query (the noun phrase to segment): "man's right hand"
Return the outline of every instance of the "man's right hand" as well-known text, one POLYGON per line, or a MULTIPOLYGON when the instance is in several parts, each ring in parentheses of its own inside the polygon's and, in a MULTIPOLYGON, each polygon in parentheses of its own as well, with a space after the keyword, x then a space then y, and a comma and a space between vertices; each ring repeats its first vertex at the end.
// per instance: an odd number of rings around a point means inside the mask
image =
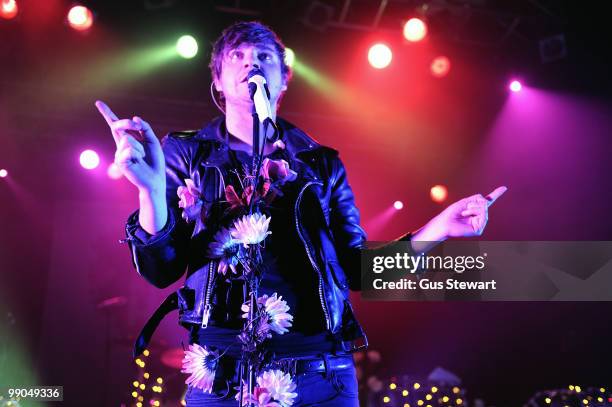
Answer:
POLYGON ((120 169, 125 177, 142 192, 149 194, 159 193, 164 194, 166 181, 165 176, 165 162, 161 145, 149 124, 140 118, 135 116, 131 119, 119 119, 103 101, 96 101, 95 105, 106 121, 110 128, 117 148, 115 154, 115 163, 120 169))

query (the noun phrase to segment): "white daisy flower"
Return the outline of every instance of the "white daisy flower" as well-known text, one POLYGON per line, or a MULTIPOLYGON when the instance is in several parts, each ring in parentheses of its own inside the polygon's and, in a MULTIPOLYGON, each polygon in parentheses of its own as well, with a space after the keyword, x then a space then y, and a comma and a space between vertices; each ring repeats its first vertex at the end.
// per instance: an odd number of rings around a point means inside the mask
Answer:
POLYGON ((212 392, 218 356, 215 352, 208 350, 206 346, 203 347, 197 344, 189 345, 189 349, 185 351, 184 357, 182 361, 182 368, 181 372, 191 374, 184 383, 198 388, 208 393, 212 392))
POLYGON ((234 222, 231 232, 231 236, 246 247, 248 245, 252 245, 261 243, 272 232, 268 231, 268 228, 271 218, 259 213, 255 213, 251 215, 246 215, 234 222))
MULTIPOLYGON (((268 370, 259 375, 256 380, 257 385, 255 386, 253 394, 248 394, 248 390, 244 384, 243 391, 244 395, 243 400, 243 406, 250 402, 254 404, 258 407, 291 407, 295 401, 297 394, 294 390, 296 389, 296 385, 289 374, 276 369, 277 370, 268 370)), ((239 399, 240 393, 238 393, 235 399, 239 399)))
POLYGON ((284 373, 280 370, 276 369, 274 370, 268 370, 262 373, 257 379, 257 386, 268 390, 273 400, 278 402, 283 407, 285 407, 293 405, 294 401, 293 399, 297 397, 297 393, 293 392, 297 385, 292 381, 291 377, 288 373, 284 373))
POLYGON ((235 266, 238 264, 238 256, 239 242, 232 238, 230 231, 226 228, 223 228, 217 232, 214 237, 214 241, 210 244, 208 254, 212 258, 220 259, 219 264, 218 271, 224 275, 227 273, 228 266, 234 274, 238 273, 235 266))
MULTIPOLYGON (((263 306, 263 311, 267 317, 267 321, 264 321, 266 330, 268 329, 281 335, 287 332, 292 325, 293 316, 287 312, 290 308, 282 298, 282 296, 278 296, 276 292, 272 296, 264 295, 258 298, 257 301, 258 305, 263 306)), ((248 302, 242 305, 241 309, 244 313, 243 318, 248 318, 249 311, 250 307, 248 302)))

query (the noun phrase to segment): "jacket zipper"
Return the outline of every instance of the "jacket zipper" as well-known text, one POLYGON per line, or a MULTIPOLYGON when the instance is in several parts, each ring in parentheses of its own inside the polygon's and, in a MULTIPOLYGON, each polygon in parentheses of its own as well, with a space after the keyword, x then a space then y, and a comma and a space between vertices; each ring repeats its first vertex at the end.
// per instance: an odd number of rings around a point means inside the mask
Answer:
POLYGON ((330 330, 331 325, 327 306, 325 298, 323 294, 323 285, 321 272, 313 258, 311 253, 310 248, 303 236, 301 228, 299 221, 299 205, 303 194, 308 187, 313 184, 323 185, 321 182, 310 181, 303 186, 300 192, 296 201, 295 208, 295 216, 296 228, 299 236, 303 243, 312 266, 317 273, 319 281, 318 289, 319 293, 320 301, 322 308, 326 321, 326 326, 327 330, 330 330))
MULTIPOLYGON (((211 307, 210 302, 210 298, 212 291, 213 286, 212 281, 214 276, 215 264, 216 263, 214 260, 209 263, 209 273, 205 290, 205 299, 203 311, 203 315, 201 325, 203 329, 207 328, 210 317, 211 307)), ((219 191, 221 193, 224 193, 225 185, 222 173, 220 169, 215 166, 211 166, 219 173, 220 185, 223 189, 223 192, 219 191)))
POLYGON ((210 298, 212 291, 212 280, 214 276, 214 272, 216 260, 215 262, 214 260, 209 263, 209 273, 206 286, 205 293, 205 301, 203 311, 203 316, 201 326, 203 329, 207 328, 210 316, 211 305, 210 304, 210 298))

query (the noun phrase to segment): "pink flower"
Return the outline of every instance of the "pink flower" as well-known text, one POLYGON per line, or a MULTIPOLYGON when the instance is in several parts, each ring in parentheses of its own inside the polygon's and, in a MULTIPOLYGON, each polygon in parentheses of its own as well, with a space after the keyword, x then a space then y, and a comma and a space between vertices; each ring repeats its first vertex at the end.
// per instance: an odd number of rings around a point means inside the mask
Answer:
POLYGON ((234 186, 230 185, 226 186, 225 191, 225 197, 227 201, 232 209, 249 206, 252 199, 256 202, 263 200, 269 204, 278 194, 282 195, 273 183, 280 186, 297 178, 297 172, 291 170, 286 160, 271 160, 267 157, 262 163, 260 174, 263 178, 263 183, 260 183, 257 191, 254 191, 254 187, 251 183, 247 183, 244 187, 241 195, 238 195, 234 186))
POLYGON ((179 186, 177 189, 177 194, 179 198, 178 206, 183 209, 182 217, 187 221, 193 221, 202 215, 202 209, 203 203, 200 198, 201 194, 194 181, 190 179, 185 179, 186 186, 179 186))
POLYGON ((239 207, 247 207, 250 203, 251 199, 257 199, 262 197, 266 197, 270 186, 270 181, 264 181, 257 193, 253 195, 253 186, 251 185, 246 186, 244 189, 241 197, 239 196, 232 185, 226 186, 225 193, 226 199, 232 209, 239 207))
POLYGON ((272 160, 265 158, 262 164, 261 174, 266 180, 270 180, 272 182, 278 182, 281 184, 295 180, 297 177, 297 172, 291 170, 287 161, 283 160, 272 160))
POLYGON ((242 206, 246 206, 247 204, 245 203, 246 199, 244 200, 239 196, 232 185, 228 185, 225 189, 225 194, 227 202, 229 203, 232 208, 234 208, 242 206))
POLYGON ((285 143, 281 140, 279 139, 273 143, 273 146, 277 149, 281 149, 281 150, 285 149, 285 143))
MULTIPOLYGON (((242 407, 250 404, 259 407, 281 407, 281 404, 273 401, 270 393, 267 389, 256 386, 253 394, 248 394, 248 389, 246 385, 243 386, 243 398, 242 407)), ((236 400, 239 401, 240 395, 239 391, 236 396, 236 400)))
POLYGON ((185 179, 186 186, 179 186, 177 190, 177 194, 180 199, 178 206, 185 209, 195 205, 200 196, 200 192, 191 179, 185 179))

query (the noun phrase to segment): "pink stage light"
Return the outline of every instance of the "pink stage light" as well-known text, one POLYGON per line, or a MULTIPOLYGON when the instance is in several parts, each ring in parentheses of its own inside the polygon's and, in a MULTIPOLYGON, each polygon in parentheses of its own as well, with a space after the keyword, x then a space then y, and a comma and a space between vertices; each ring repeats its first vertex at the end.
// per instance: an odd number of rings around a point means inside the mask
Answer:
POLYGON ((87 30, 92 26, 93 22, 93 14, 87 7, 78 5, 73 7, 69 10, 67 18, 69 25, 73 28, 78 31, 83 31, 87 30))
POLYGON ((430 68, 431 72, 434 77, 441 78, 445 76, 449 73, 451 66, 450 60, 444 56, 437 56, 432 62, 430 68))
POLYGON ((403 202, 398 200, 399 201, 395 201, 393 205, 396 210, 401 210, 403 207, 403 202))
POLYGON ((448 191, 445 185, 434 185, 430 190, 430 196, 433 201, 437 203, 439 203, 443 202, 447 199, 448 195, 448 191))
POLYGON ((514 92, 518 92, 521 91, 522 87, 521 83, 517 80, 513 80, 510 84, 509 86, 510 90, 514 92))
POLYGON ((392 57, 392 51, 386 44, 378 43, 370 47, 368 54, 368 59, 371 66, 377 69, 382 69, 387 67, 391 63, 392 57))
POLYGON ((82 167, 86 169, 91 170, 97 168, 100 163, 100 159, 98 155, 95 151, 91 150, 84 150, 80 155, 79 160, 82 167))
POLYGON ((111 163, 108 168, 107 171, 107 175, 112 179, 120 179, 123 175, 120 169, 115 163, 111 163))
POLYGON ((15 0, 1 0, 0 9, 0 17, 4 18, 5 19, 11 19, 15 17, 18 13, 18 8, 17 4, 15 0))
POLYGON ((7 176, 8 175, 8 171, 5 169, 0 169, 0 178, 3 178, 7 176))
POLYGON ((417 42, 423 40, 427 33, 427 27, 426 23, 422 20, 418 18, 410 18, 405 24, 403 30, 403 34, 405 38, 409 41, 413 42, 417 42))

